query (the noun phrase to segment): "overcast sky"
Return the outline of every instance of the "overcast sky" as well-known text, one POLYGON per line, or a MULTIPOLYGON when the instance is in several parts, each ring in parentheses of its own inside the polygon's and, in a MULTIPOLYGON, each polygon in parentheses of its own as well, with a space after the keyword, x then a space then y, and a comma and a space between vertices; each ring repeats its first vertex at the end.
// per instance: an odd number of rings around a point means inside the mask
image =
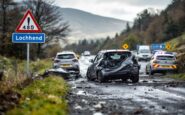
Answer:
POLYGON ((55 4, 62 7, 73 8, 82 10, 96 14, 104 16, 112 17, 130 21, 133 21, 137 14, 147 8, 153 8, 162 10, 162 9, 166 8, 168 4, 170 4, 172 0, 56 0, 56 2, 55 4))

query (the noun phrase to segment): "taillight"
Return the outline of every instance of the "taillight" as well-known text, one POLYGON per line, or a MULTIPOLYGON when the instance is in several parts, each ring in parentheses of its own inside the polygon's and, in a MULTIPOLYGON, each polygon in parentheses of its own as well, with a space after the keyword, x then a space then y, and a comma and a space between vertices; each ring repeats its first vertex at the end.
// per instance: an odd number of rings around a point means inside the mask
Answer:
POLYGON ((73 62, 78 62, 78 60, 76 59, 74 59, 73 62))
POLYGON ((61 61, 57 60, 54 60, 54 63, 59 63, 61 61))

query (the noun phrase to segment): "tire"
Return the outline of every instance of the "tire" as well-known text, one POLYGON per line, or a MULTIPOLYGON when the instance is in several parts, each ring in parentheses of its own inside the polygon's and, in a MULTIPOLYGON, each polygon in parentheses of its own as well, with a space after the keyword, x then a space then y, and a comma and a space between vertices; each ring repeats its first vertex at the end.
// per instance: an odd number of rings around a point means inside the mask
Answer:
POLYGON ((105 80, 103 76, 102 77, 102 72, 101 71, 97 73, 97 76, 98 82, 102 83, 106 81, 105 80))
POLYGON ((139 75, 135 75, 137 76, 133 76, 132 79, 131 79, 133 83, 138 83, 139 81, 139 75))
POLYGON ((77 74, 75 77, 75 79, 78 79, 82 77, 80 74, 77 74))
POLYGON ((146 75, 150 74, 149 73, 147 69, 147 66, 145 70, 146 75))
POLYGON ((121 79, 123 83, 127 82, 127 79, 123 78, 121 79))
POLYGON ((86 74, 87 80, 88 81, 92 81, 91 77, 88 71, 87 72, 87 76, 86 74))
POLYGON ((154 73, 151 69, 150 67, 149 75, 154 75, 154 73))

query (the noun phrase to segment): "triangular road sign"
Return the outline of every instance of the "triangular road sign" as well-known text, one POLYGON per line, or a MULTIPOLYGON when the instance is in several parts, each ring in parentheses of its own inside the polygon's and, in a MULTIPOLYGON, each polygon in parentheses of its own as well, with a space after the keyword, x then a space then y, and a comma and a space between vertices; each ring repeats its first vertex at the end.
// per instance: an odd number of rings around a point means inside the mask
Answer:
POLYGON ((22 19, 16 30, 16 32, 25 33, 38 33, 43 31, 41 29, 34 17, 30 10, 28 10, 22 19))

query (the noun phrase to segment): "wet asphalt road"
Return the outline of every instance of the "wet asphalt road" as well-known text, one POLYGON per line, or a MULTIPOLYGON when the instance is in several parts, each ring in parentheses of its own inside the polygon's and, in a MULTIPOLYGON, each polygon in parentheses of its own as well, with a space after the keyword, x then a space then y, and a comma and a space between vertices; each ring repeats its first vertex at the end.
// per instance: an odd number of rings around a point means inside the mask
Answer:
POLYGON ((73 115, 113 115, 142 114, 147 115, 152 114, 156 115, 160 114, 175 115, 185 115, 185 82, 175 80, 167 77, 168 76, 156 75, 150 77, 145 74, 145 70, 146 62, 140 62, 141 66, 140 79, 139 83, 134 84, 128 81, 128 82, 123 83, 120 81, 111 81, 107 83, 88 82, 85 77, 86 70, 90 63, 84 59, 80 59, 81 73, 83 77, 77 80, 68 81, 71 86, 71 92, 69 96, 70 114, 73 115))

